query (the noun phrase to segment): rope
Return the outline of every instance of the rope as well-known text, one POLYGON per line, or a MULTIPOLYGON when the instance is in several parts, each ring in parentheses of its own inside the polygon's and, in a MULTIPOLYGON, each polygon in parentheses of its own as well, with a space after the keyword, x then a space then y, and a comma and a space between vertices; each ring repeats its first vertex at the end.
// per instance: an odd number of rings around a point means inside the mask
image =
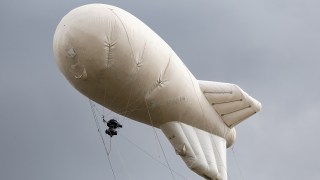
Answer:
POLYGON ((107 155, 108 161, 112 171, 114 179, 116 180, 115 172, 114 171, 109 155, 111 151, 111 137, 110 140, 110 151, 108 151, 108 150, 105 143, 103 136, 101 132, 101 130, 96 114, 94 110, 94 106, 91 100, 89 100, 89 103, 93 114, 94 120, 100 136, 101 140, 103 143, 105 151, 107 155))
MULTIPOLYGON (((104 100, 103 104, 105 107, 106 99, 106 93, 107 93, 106 89, 107 87, 105 85, 104 92, 104 100)), ((105 109, 102 105, 103 115, 104 117, 105 112, 104 111, 105 109)))
POLYGON ((173 172, 170 166, 165 153, 163 149, 162 144, 161 144, 158 136, 155 129, 150 113, 148 105, 146 101, 146 100, 145 98, 145 102, 147 109, 148 113, 150 122, 152 126, 154 133, 160 146, 166 162, 167 164, 173 179, 175 179, 174 176, 173 172))
POLYGON ((238 163, 238 161, 235 154, 234 150, 234 146, 232 146, 231 151, 232 149, 234 159, 238 170, 239 170, 241 177, 242 180, 244 180, 244 177, 240 167, 238 163))
MULTIPOLYGON (((166 168, 170 170, 171 174, 173 177, 174 179, 173 173, 184 179, 188 179, 176 171, 170 168, 168 161, 161 144, 158 136, 153 125, 153 120, 152 122, 151 116, 148 108, 148 111, 151 122, 155 135, 156 139, 160 145, 161 148, 165 158, 167 164, 165 164, 154 157, 149 153, 130 140, 124 136, 120 134, 119 134, 123 139, 132 144, 138 149, 144 153, 152 159, 160 164, 166 168)), ((110 159, 109 156, 111 152, 112 147, 111 138, 110 139, 109 151, 108 149, 101 132, 101 128, 95 110, 99 112, 97 113, 101 113, 97 108, 94 103, 90 100, 89 101, 90 105, 94 118, 95 123, 98 130, 99 134, 104 146, 105 151, 107 155, 108 161, 112 171, 114 179, 116 180, 116 178, 112 164, 110 159)), ((105 115, 101 115, 102 117, 105 115)))
MULTIPOLYGON (((139 150, 155 161, 163 166, 168 169, 171 168, 169 167, 165 164, 156 158, 152 156, 152 155, 142 148, 126 137, 120 134, 121 137, 128 142, 133 145, 139 150)), ((172 170, 174 173, 184 179, 188 179, 176 171, 174 170, 172 170)))
POLYGON ((96 104, 92 104, 93 108, 95 108, 96 112, 97 111, 100 116, 102 116, 104 113, 100 111, 99 110, 96 106, 96 104))
MULTIPOLYGON (((120 171, 125 173, 120 173, 125 175, 125 178, 121 178, 121 179, 132 180, 134 177, 131 175, 130 174, 127 168, 126 169, 126 164, 128 163, 124 163, 123 158, 124 158, 119 152, 121 151, 114 151, 112 152, 116 153, 117 157, 119 160, 118 162, 120 163, 121 167, 123 167, 123 171, 120 171)), ((120 147, 115 143, 114 146, 116 146, 116 149, 122 148, 120 147)))
POLYGON ((108 156, 111 152, 112 146, 111 139, 113 138, 109 138, 109 149, 108 156))

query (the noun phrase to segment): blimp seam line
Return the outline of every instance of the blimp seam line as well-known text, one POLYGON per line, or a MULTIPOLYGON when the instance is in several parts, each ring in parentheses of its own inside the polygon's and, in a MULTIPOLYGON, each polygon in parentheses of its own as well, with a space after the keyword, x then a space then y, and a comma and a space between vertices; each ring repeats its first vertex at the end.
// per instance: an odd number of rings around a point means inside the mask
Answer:
POLYGON ((198 144, 194 144, 194 146, 199 145, 199 152, 197 155, 195 152, 196 161, 199 163, 197 163, 195 168, 203 168, 208 171, 208 166, 207 159, 203 150, 202 144, 200 143, 199 134, 198 134, 196 129, 195 127, 191 127, 192 131, 194 131, 194 132, 196 136, 195 138, 197 139, 198 144), (202 156, 204 157, 201 157, 202 156))
POLYGON ((197 159, 197 158, 194 151, 192 144, 186 134, 190 132, 186 132, 188 131, 184 125, 183 123, 179 122, 180 128, 182 132, 183 137, 188 141, 186 142, 184 142, 188 144, 190 148, 189 147, 189 152, 190 152, 188 156, 188 152, 187 150, 186 156, 188 159, 192 158, 194 160, 192 160, 193 162, 191 166, 192 166, 197 159))
POLYGON ((145 41, 144 46, 144 47, 142 51, 141 55, 138 59, 136 63, 137 68, 139 69, 142 65, 144 58, 143 59, 146 47, 146 43, 147 44, 145 41))
POLYGON ((169 58, 168 62, 163 72, 162 77, 166 74, 168 68, 171 62, 172 53, 169 58))
POLYGON ((105 47, 107 48, 104 48, 108 51, 107 54, 107 69, 109 66, 110 61, 112 58, 111 59, 112 52, 111 51, 112 47, 116 44, 114 43, 105 43, 105 47))
POLYGON ((233 92, 232 91, 224 92, 215 92, 213 91, 209 92, 205 91, 202 93, 207 94, 232 94, 233 92))
POLYGON ((218 165, 218 162, 222 162, 224 161, 222 160, 223 158, 220 152, 217 144, 214 138, 214 137, 213 133, 210 137, 212 145, 214 158, 215 158, 215 163, 217 166, 217 171, 216 178, 222 173, 218 167, 218 166, 222 166, 223 168, 227 170, 224 164, 222 163, 222 165, 218 165))
POLYGON ((149 94, 151 94, 158 88, 164 87, 165 85, 165 80, 162 80, 165 78, 163 78, 166 73, 167 70, 171 61, 171 55, 167 63, 165 69, 164 67, 164 71, 161 72, 159 76, 156 80, 156 81, 153 85, 149 92, 149 94))
POLYGON ((192 127, 195 133, 200 146, 200 149, 203 155, 204 161, 202 161, 206 163, 204 164, 203 165, 203 166, 206 170, 207 171, 209 170, 209 166, 207 158, 205 152, 203 148, 203 143, 200 138, 199 136, 203 135, 201 134, 200 134, 198 129, 194 127, 192 127))
POLYGON ((237 110, 224 114, 219 115, 222 117, 223 117, 223 116, 231 114, 237 112, 247 109, 250 109, 251 107, 251 105, 248 106, 237 110))
MULTIPOLYGON (((216 163, 216 158, 215 158, 213 145, 212 138, 213 135, 212 134, 208 134, 209 136, 209 145, 211 148, 213 152, 212 151, 213 156, 210 158, 212 159, 210 159, 206 157, 206 158, 208 165, 208 171, 210 172, 211 170, 215 170, 214 166, 216 163)), ((217 170, 218 172, 218 169, 217 170)))
POLYGON ((107 56, 107 67, 108 69, 109 65, 111 54, 111 48, 109 43, 107 46, 108 51, 107 56))
POLYGON ((123 22, 119 16, 117 15, 118 14, 113 11, 115 10, 110 11, 118 18, 126 33, 126 35, 130 48, 133 60, 134 60, 134 55, 131 42, 130 43, 130 39, 128 33, 128 32, 123 22))
POLYGON ((238 99, 238 100, 229 101, 223 102, 213 103, 215 102, 211 103, 212 106, 217 105, 229 103, 239 102, 244 101, 242 99, 238 99))
POLYGON ((169 67, 171 60, 172 54, 171 54, 165 68, 160 75, 160 76, 157 81, 156 84, 157 82, 157 87, 163 87, 165 84, 166 80, 164 80, 164 76, 166 75, 168 67, 169 67))
MULTIPOLYGON (((107 62, 106 67, 108 68, 110 63, 111 57, 111 53, 112 55, 111 51, 112 47, 116 44, 116 42, 112 42, 113 33, 115 28, 115 24, 117 23, 113 23, 112 29, 111 30, 109 34, 105 34, 105 38, 104 45, 106 47, 108 48, 106 48, 108 52, 107 53, 107 62)), ((112 12, 112 9, 109 10, 112 12)))

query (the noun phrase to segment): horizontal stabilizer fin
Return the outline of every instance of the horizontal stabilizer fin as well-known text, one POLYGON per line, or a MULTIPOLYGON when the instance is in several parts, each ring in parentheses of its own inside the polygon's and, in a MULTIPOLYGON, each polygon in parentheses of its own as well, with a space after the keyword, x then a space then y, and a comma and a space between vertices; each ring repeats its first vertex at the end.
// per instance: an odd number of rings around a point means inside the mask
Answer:
POLYGON ((257 112, 261 110, 261 104, 256 100, 250 96, 239 87, 237 85, 226 83, 207 81, 198 81, 201 90, 208 101, 216 111, 221 117, 227 126, 232 127, 236 125, 257 112))

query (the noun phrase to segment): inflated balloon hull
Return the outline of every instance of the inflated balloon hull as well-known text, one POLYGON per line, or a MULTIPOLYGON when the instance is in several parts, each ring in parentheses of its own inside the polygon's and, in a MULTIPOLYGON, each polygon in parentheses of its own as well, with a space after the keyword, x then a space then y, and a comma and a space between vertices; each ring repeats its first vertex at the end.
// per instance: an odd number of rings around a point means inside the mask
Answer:
POLYGON ((138 121, 158 127, 166 122, 175 121, 180 121, 207 131, 223 136, 225 132, 220 129, 231 129, 226 126, 217 113, 213 110, 201 91, 197 81, 170 47, 155 33, 139 20, 130 14, 116 7, 97 4, 79 7, 73 10, 62 19, 56 30, 54 38, 54 51, 59 68, 72 85, 87 97, 116 112, 138 121))
MULTIPOLYGON (((157 127, 166 127, 162 130, 169 133, 165 129, 169 129, 173 122, 184 123, 183 127, 191 127, 197 129, 196 132, 205 132, 223 139, 228 147, 235 141, 235 131, 232 127, 260 109, 255 106, 255 101, 234 85, 208 82, 199 82, 187 68, 175 53, 161 38, 142 22, 124 10, 113 6, 98 4, 93 4, 77 8, 68 13, 59 23, 54 36, 54 52, 58 66, 63 74, 76 89, 89 98, 115 112, 140 122, 157 127), (240 114, 239 118, 223 118, 228 116, 233 117, 235 112, 240 114), (234 96, 237 91, 239 96, 234 96), (217 99, 220 104, 215 104, 217 99)), ((211 175, 205 175, 203 170, 192 169, 205 177, 219 177, 211 175)), ((193 160, 198 163, 202 160, 194 156, 193 160)), ((171 142, 175 148, 174 142, 171 142)))

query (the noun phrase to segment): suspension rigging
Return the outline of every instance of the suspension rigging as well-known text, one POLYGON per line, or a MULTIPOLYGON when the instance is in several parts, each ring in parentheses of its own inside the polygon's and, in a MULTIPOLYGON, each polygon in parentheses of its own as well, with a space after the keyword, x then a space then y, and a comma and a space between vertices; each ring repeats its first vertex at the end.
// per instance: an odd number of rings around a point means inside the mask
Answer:
POLYGON ((101 132, 101 130, 97 116, 94 109, 94 105, 91 100, 89 100, 90 106, 93 114, 94 120, 100 136, 101 140, 103 143, 104 147, 107 157, 109 164, 111 168, 113 174, 114 180, 117 180, 112 164, 109 156, 111 151, 111 137, 110 140, 110 147, 108 151, 106 144, 104 140, 103 135, 101 132))
MULTIPOLYGON (((96 107, 93 101, 89 100, 90 105, 92 113, 93 113, 94 120, 100 136, 101 140, 103 143, 104 147, 113 176, 115 180, 117 180, 114 169, 112 163, 110 159, 112 145, 112 141, 111 140, 113 135, 118 135, 118 129, 124 127, 118 121, 113 118, 106 122, 105 115, 100 113, 102 112, 96 107), (106 134, 110 136, 109 148, 107 148, 107 144, 103 135, 99 121, 99 117, 103 118, 102 119, 102 122, 108 127, 105 131, 106 134), (98 113, 99 115, 96 114, 98 113)), ((171 168, 169 164, 163 148, 158 137, 154 126, 152 126, 156 137, 156 139, 161 147, 162 152, 165 157, 165 159, 166 163, 163 163, 149 153, 147 151, 140 147, 132 141, 127 138, 123 135, 120 134, 120 137, 134 146, 153 160, 169 170, 171 173, 173 179, 175 179, 173 174, 177 175, 183 179, 187 179, 187 178, 171 168)), ((150 117, 149 116, 150 120, 152 123, 151 115, 150 117)), ((104 109, 103 112, 104 113, 104 109)))

